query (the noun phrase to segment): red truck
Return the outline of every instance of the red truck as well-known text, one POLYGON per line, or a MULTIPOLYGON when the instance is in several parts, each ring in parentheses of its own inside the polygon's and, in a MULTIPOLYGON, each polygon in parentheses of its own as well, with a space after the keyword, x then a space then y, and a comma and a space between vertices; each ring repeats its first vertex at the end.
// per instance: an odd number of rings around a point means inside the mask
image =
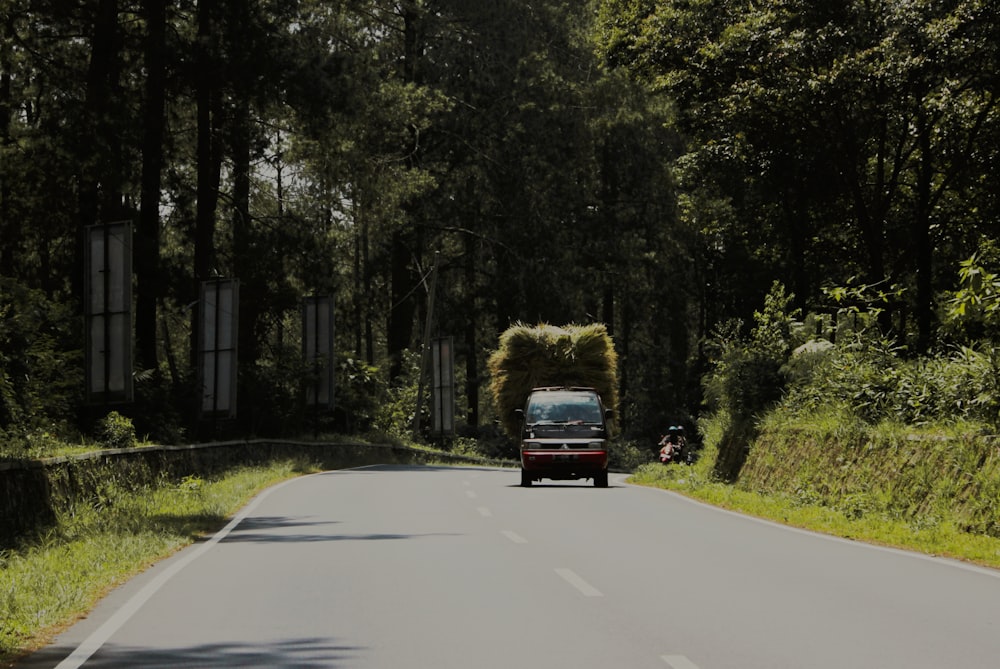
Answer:
POLYGON ((612 416, 612 411, 605 408, 599 394, 593 387, 537 387, 529 393, 524 408, 515 410, 521 422, 521 486, 530 487, 534 481, 544 479, 563 480, 592 478, 595 487, 608 487, 608 421, 612 416))

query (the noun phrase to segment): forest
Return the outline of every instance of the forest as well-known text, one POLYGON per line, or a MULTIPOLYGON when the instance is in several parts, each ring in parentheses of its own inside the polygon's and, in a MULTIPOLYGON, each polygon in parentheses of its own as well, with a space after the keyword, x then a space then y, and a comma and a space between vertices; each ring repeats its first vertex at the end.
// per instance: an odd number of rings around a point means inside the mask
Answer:
POLYGON ((842 399, 857 410, 919 422, 960 418, 1000 426, 1000 107, 1000 6, 992 0, 492 0, 0 0, 0 436, 8 454, 42 455, 55 442, 79 440, 112 408, 129 419, 143 438, 164 443, 231 436, 292 435, 315 429, 409 438, 416 409, 425 333, 454 338, 459 436, 486 444, 497 435, 485 363, 501 332, 514 323, 606 323, 619 356, 619 420, 624 438, 649 449, 668 422, 693 425, 701 414, 722 408, 751 417, 786 396, 803 409, 842 399), (128 221, 134 284, 130 321, 134 398, 114 405, 87 402, 84 388, 85 230, 128 221), (239 279, 238 411, 223 422, 199 419, 196 333, 200 285, 219 277, 239 279), (305 297, 334 296, 336 407, 318 417, 305 404, 301 309, 305 297), (812 338, 840 345, 865 338, 835 373, 797 387, 792 352, 812 338))

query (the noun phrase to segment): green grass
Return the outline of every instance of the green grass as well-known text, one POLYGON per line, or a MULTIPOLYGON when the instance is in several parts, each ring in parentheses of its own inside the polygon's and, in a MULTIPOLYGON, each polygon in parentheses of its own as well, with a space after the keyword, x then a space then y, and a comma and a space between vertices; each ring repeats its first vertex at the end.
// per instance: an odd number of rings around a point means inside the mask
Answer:
POLYGON ((19 550, 0 552, 0 666, 8 666, 15 658, 46 643, 53 635, 91 608, 104 594, 164 557, 223 526, 228 518, 260 491, 280 481, 317 469, 311 464, 287 461, 264 467, 240 468, 215 481, 189 476, 179 483, 151 488, 135 493, 117 492, 111 500, 103 500, 101 509, 80 505, 60 517, 57 526, 19 550))
POLYGON ((629 480, 635 484, 672 490, 712 505, 795 527, 859 541, 961 560, 993 568, 1000 568, 1000 539, 963 532, 949 519, 930 517, 907 522, 876 514, 852 514, 850 510, 836 509, 812 503, 807 499, 790 495, 767 495, 740 489, 735 486, 710 480, 705 467, 654 464, 640 467, 629 480))

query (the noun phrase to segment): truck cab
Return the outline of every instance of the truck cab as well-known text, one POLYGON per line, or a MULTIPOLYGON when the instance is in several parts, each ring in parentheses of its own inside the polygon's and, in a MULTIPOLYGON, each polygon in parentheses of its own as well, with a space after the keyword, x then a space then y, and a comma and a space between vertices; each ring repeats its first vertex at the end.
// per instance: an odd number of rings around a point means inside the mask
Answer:
POLYGON ((608 422, 612 415, 611 410, 605 408, 600 396, 593 387, 537 387, 529 393, 523 409, 516 410, 521 422, 520 456, 521 462, 521 485, 527 487, 544 478, 556 480, 584 479, 591 478, 596 487, 608 487, 608 422))

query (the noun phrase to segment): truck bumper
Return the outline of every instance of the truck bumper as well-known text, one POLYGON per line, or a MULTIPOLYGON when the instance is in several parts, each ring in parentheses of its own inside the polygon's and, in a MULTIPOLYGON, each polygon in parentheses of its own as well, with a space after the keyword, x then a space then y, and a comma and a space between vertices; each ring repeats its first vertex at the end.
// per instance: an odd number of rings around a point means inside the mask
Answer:
POLYGON ((521 462, 522 470, 533 478, 544 478, 561 480, 591 478, 595 475, 607 471, 608 465, 608 453, 604 450, 575 450, 565 449, 555 450, 533 449, 521 451, 521 462))

